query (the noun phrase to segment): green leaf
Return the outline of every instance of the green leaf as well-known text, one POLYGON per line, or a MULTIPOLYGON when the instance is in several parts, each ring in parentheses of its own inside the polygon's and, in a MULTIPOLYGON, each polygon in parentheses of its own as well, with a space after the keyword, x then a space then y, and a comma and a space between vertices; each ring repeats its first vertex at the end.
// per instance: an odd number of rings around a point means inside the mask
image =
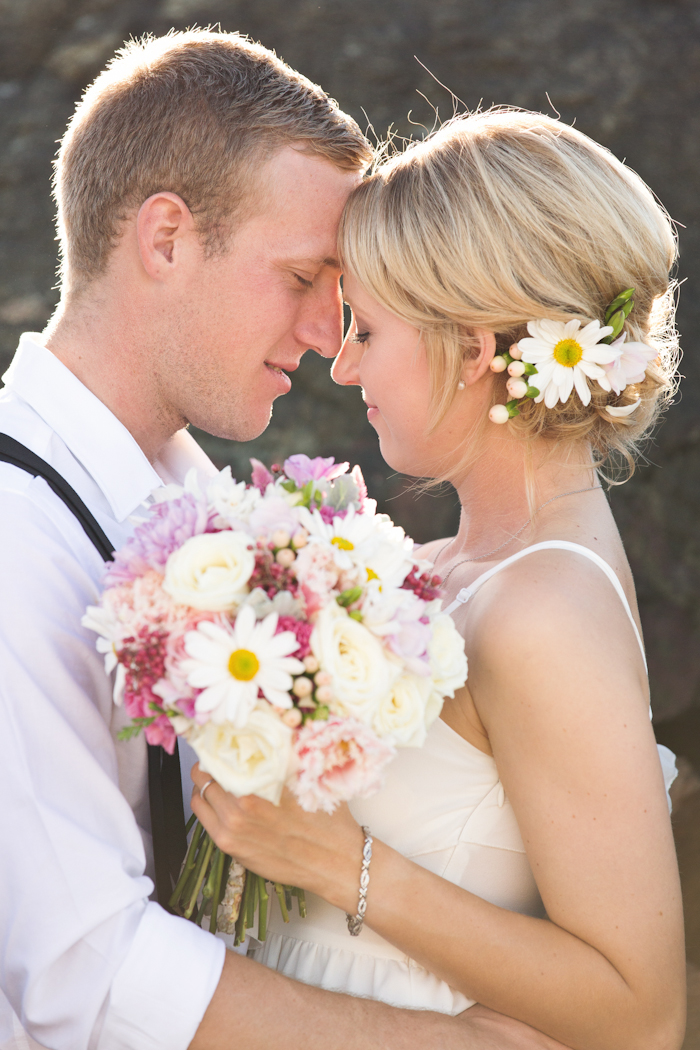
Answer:
POLYGON ((135 718, 131 724, 121 729, 117 735, 117 739, 121 741, 127 741, 134 738, 139 735, 142 730, 156 721, 157 715, 150 717, 143 717, 135 718))
POLYGON ((348 607, 360 598, 363 592, 362 587, 358 586, 347 590, 338 595, 336 599, 337 603, 342 607, 348 607))
POLYGON ((609 318, 619 309, 624 306, 633 295, 635 290, 633 287, 622 292, 612 300, 606 309, 605 314, 605 325, 609 324, 609 318))
POLYGON ((506 403, 506 407, 509 414, 509 418, 512 418, 520 414, 518 406, 518 399, 513 399, 506 403))
POLYGON ((328 706, 323 704, 318 706, 311 716, 311 719, 316 720, 327 720, 330 714, 330 710, 328 706))
POLYGON ((362 622, 363 617, 361 612, 358 610, 349 610, 348 616, 359 622, 362 622))
POLYGON ((524 397, 531 398, 536 398, 541 393, 538 389, 533 386, 529 386, 527 391, 524 397))
POLYGON ((537 374, 536 366, 530 363, 523 362, 525 369, 525 375, 529 376, 537 374))
POLYGON ((298 491, 296 483, 290 479, 281 482, 281 487, 285 489, 287 492, 292 493, 298 491))

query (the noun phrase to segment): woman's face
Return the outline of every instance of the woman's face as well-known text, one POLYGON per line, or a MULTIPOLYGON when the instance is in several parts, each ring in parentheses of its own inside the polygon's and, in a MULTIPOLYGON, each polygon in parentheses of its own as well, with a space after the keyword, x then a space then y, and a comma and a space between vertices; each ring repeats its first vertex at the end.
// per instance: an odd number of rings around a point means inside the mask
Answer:
POLYGON ((464 437, 472 423, 469 390, 459 391, 445 417, 434 431, 430 434, 431 380, 425 350, 420 331, 398 318, 377 302, 350 273, 344 276, 344 297, 353 313, 352 325, 332 368, 332 377, 340 385, 360 385, 367 408, 367 417, 378 433, 382 457, 395 470, 414 476, 429 477, 444 473, 451 457, 454 462, 462 455, 464 437))

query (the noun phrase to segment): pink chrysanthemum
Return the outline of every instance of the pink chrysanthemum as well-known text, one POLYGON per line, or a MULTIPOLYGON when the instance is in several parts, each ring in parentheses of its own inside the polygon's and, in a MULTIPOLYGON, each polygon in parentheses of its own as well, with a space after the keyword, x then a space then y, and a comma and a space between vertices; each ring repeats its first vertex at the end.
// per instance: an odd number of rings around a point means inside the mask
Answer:
POLYGON ((291 788, 304 810, 315 813, 319 808, 331 814, 340 802, 368 797, 382 786, 384 766, 395 756, 395 749, 389 744, 379 739, 368 727, 356 720, 332 716, 326 721, 308 721, 297 733, 294 747, 296 774, 291 788))
POLYGON ((120 551, 115 554, 114 560, 108 568, 104 581, 106 587, 127 583, 153 569, 162 574, 168 557, 188 539, 201 533, 217 531, 212 522, 218 514, 188 492, 177 499, 156 504, 149 509, 149 520, 136 528, 134 534, 120 551))

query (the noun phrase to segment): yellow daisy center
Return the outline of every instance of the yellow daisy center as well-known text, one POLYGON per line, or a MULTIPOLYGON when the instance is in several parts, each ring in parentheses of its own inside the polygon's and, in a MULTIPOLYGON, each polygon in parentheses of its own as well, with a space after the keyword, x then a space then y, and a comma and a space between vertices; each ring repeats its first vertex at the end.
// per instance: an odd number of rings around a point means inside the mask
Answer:
POLYGON ((367 567, 366 569, 367 579, 368 582, 372 580, 378 580, 379 578, 378 574, 371 568, 367 567))
POLYGON ((231 675, 236 679, 242 681, 249 681, 253 679, 261 666, 257 657, 253 652, 243 649, 238 649, 231 653, 228 663, 228 669, 231 675))
POLYGON ((554 346, 553 355, 556 361, 561 365, 567 367, 573 367, 579 363, 583 356, 583 347, 574 339, 566 338, 561 340, 554 346))
POLYGON ((344 538, 339 536, 332 537, 331 543, 341 550, 349 551, 354 549, 354 544, 350 541, 344 538))

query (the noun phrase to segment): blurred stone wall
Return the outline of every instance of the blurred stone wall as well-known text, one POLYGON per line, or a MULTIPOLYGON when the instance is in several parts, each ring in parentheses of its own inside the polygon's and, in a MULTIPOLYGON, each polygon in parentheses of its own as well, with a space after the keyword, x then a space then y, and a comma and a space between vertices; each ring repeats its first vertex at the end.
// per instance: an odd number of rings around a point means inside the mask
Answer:
MULTIPOLYGON (((415 55, 469 107, 495 102, 548 110, 548 96, 561 115, 626 159, 651 185, 680 226, 682 295, 679 319, 685 349, 683 393, 649 453, 650 464, 611 499, 635 570, 650 655, 654 707, 659 720, 700 704, 700 414, 700 375, 695 344, 700 331, 700 234, 698 184, 700 141, 700 7, 692 0, 315 0, 0 0, 0 364, 8 362, 21 330, 42 328, 55 302, 55 248, 48 178, 55 145, 81 91, 126 37, 210 22, 251 34, 324 87, 364 125, 368 118, 381 135, 392 122, 404 135, 432 125, 434 114, 421 92, 446 116, 453 111, 450 97, 414 59, 415 55)), ((293 451, 320 452, 360 462, 381 505, 421 540, 447 532, 456 520, 455 495, 417 498, 381 461, 357 391, 333 387, 324 362, 307 353, 291 394, 276 403, 272 425, 257 442, 241 445, 201 438, 218 463, 231 462, 242 477, 250 455, 274 461, 293 451)))

